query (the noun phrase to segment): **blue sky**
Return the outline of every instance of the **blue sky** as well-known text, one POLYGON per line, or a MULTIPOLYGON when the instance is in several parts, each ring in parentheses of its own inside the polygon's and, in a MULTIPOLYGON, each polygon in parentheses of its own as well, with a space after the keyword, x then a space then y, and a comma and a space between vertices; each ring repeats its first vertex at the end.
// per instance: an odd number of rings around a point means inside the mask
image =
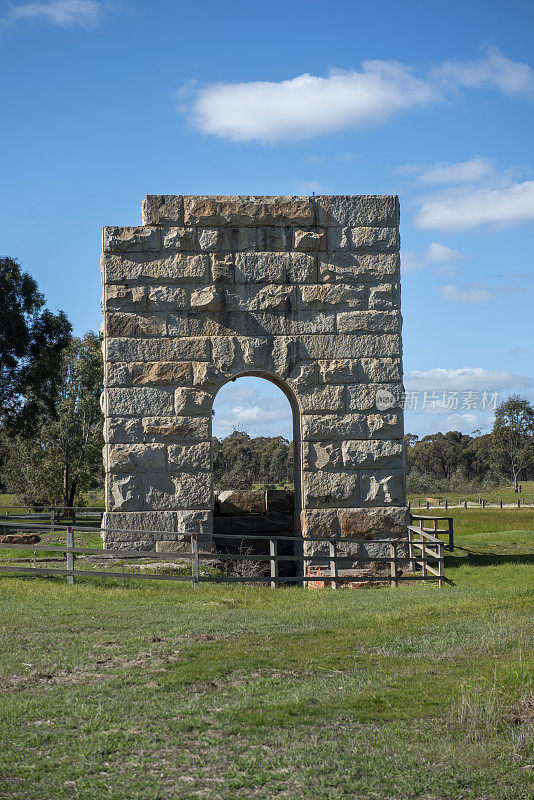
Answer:
MULTIPOLYGON (((419 434, 445 429, 485 430, 491 422, 491 396, 520 392, 534 399, 534 371, 532 346, 534 187, 534 59, 532 49, 534 6, 531 2, 380 2, 269 2, 118 2, 74 0, 0 2, 0 52, 4 119, 1 127, 0 252, 18 258, 37 279, 52 308, 65 308, 78 333, 99 327, 101 227, 139 223, 141 199, 148 193, 228 194, 399 193, 402 213, 404 356, 407 387, 413 408, 407 411, 406 429, 419 434), (437 405, 431 392, 447 393, 446 407, 437 405)), ((289 413, 284 416, 285 400, 273 386, 264 394, 251 382, 230 384, 217 400, 216 433, 244 424, 251 433, 290 434, 289 413)))

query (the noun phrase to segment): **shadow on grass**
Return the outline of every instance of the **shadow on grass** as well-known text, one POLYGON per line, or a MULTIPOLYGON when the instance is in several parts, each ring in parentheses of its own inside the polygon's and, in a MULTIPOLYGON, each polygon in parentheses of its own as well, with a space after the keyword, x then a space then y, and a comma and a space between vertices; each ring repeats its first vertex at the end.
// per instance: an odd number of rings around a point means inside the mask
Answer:
POLYGON ((534 554, 504 553, 497 553, 474 551, 467 548, 456 546, 454 554, 446 554, 445 559, 445 568, 447 569, 459 567, 467 564, 473 566, 493 566, 512 563, 523 564, 534 564, 534 554))

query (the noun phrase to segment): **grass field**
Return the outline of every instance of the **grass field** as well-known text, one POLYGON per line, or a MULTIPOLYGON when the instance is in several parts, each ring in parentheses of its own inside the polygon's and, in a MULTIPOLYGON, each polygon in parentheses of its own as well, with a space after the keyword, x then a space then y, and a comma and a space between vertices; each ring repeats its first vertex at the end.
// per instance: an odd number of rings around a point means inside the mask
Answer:
POLYGON ((139 585, 128 579, 111 581, 85 580, 70 588, 60 579, 0 578, 2 700, 0 707, 2 732, 0 796, 7 799, 160 800, 171 798, 205 798, 215 800, 290 798, 390 800, 394 798, 528 800, 534 791, 533 713, 533 611, 534 513, 529 510, 492 512, 454 511, 458 548, 448 557, 447 574, 456 584, 439 590, 435 584, 341 591, 211 586, 139 585))
POLYGON ((439 492, 435 493, 430 491, 425 494, 420 493, 409 494, 408 497, 412 505, 412 509, 416 509, 418 499, 423 503, 428 499, 440 500, 443 505, 446 498, 449 504, 458 504, 458 500, 478 503, 479 499, 483 499, 488 503, 499 503, 501 498, 504 504, 517 504, 518 499, 528 504, 534 504, 534 481, 525 481, 521 483, 521 493, 515 493, 511 484, 488 491, 470 492, 457 491, 453 492, 439 492))

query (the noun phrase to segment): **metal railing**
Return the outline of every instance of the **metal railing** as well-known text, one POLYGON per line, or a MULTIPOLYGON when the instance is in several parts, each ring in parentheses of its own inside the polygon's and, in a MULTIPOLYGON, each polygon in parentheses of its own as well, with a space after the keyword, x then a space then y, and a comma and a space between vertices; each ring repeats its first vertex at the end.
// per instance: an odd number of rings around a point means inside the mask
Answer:
MULTIPOLYGON (((367 574, 357 580, 367 583, 389 583, 392 588, 404 581, 435 580, 442 586, 444 581, 444 542, 421 527, 408 526, 406 538, 373 540, 387 548, 387 556, 361 555, 350 551, 350 545, 357 545, 359 550, 369 545, 369 540, 357 537, 322 537, 283 535, 278 533, 248 534, 213 534, 199 537, 195 531, 180 540, 183 549, 166 552, 147 550, 114 549, 77 546, 75 542, 76 534, 95 533, 95 528, 68 525, 64 531, 66 538, 65 544, 44 544, 0 542, 0 549, 60 553, 65 554, 65 567, 46 566, 30 567, 0 562, 0 572, 43 574, 65 576, 71 585, 77 577, 99 577, 190 581, 194 587, 201 582, 217 582, 268 583, 273 589, 282 584, 317 582, 317 574, 310 574, 310 567, 322 566, 322 575, 334 589, 355 581, 354 569, 339 569, 348 563, 384 565, 387 574, 367 574), (156 561, 190 562, 190 573, 185 575, 141 572, 77 569, 75 560, 78 555, 97 555, 106 559, 148 559, 156 561), (262 564, 266 574, 233 575, 229 574, 201 574, 202 561, 219 562, 223 567, 226 562, 256 563, 260 572, 262 564), (220 552, 202 548, 199 544, 208 539, 212 543, 232 540, 241 545, 243 541, 268 543, 268 553, 235 552, 220 552), (279 544, 297 544, 301 554, 279 554, 279 544), (306 551, 306 544, 323 545, 326 552, 310 554, 306 551), (280 565, 293 563, 294 575, 280 575, 280 565)), ((44 533, 42 524, 8 522, 0 521, 0 528, 16 530, 19 535, 24 531, 35 534, 44 533)), ((113 529, 99 529, 114 534, 156 534, 161 538, 166 532, 113 529)), ((61 532, 53 523, 49 529, 57 537, 61 532)))

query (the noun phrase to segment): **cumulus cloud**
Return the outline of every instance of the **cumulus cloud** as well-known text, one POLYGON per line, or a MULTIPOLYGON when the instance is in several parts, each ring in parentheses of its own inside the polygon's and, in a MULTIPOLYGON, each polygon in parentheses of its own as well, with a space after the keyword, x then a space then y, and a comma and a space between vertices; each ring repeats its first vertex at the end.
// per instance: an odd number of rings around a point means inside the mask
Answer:
POLYGON ((412 370, 405 374, 404 379, 406 388, 412 391, 497 391, 509 391, 513 389, 529 387, 534 385, 534 379, 502 370, 487 370, 480 367, 464 367, 455 369, 435 368, 424 371, 412 370))
POLYGON ((3 24, 12 25, 22 22, 28 22, 32 23, 42 21, 58 27, 68 28, 79 27, 88 28, 97 24, 103 11, 102 3, 91 0, 52 0, 52 2, 33 2, 18 4, 11 4, 3 18, 0 20, 3 24))
POLYGON ((436 242, 432 242, 428 247, 426 253, 426 261, 429 263, 434 263, 457 262, 463 260, 464 256, 460 251, 454 249, 436 242))
POLYGON ((460 231, 484 225, 496 225, 501 226, 534 221, 534 180, 529 180, 495 188, 475 187, 447 191, 427 198, 423 202, 419 211, 415 217, 415 225, 421 229, 437 229, 447 231, 460 231))
POLYGON ((493 299, 494 295, 490 289, 479 284, 472 284, 464 288, 449 284, 441 287, 441 293, 443 298, 457 303, 470 304, 478 304, 486 302, 493 299))
MULTIPOLYGON (((190 100, 188 116, 192 125, 205 133, 236 141, 259 141, 263 143, 298 140, 349 129, 358 130, 387 123, 394 115, 441 102, 449 96, 452 88, 489 86, 507 94, 530 95, 534 86, 534 71, 528 65, 508 60, 496 50, 489 50, 479 59, 463 62, 447 62, 419 76, 415 68, 395 61, 371 60, 363 62, 360 70, 332 70, 324 77, 307 73, 278 82, 260 81, 229 83, 220 82, 203 88, 195 87, 190 100)), ((475 173, 486 167, 476 163, 463 169, 475 173)))

